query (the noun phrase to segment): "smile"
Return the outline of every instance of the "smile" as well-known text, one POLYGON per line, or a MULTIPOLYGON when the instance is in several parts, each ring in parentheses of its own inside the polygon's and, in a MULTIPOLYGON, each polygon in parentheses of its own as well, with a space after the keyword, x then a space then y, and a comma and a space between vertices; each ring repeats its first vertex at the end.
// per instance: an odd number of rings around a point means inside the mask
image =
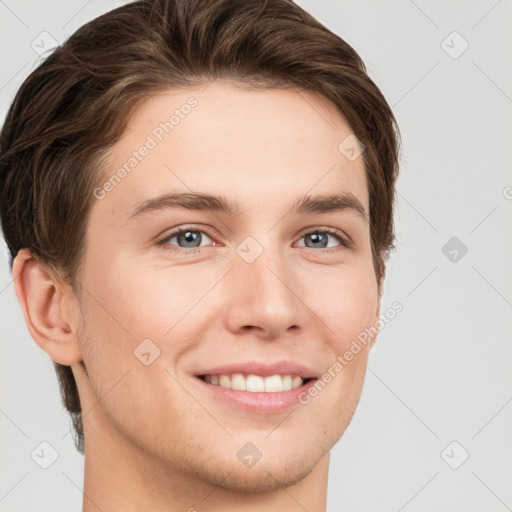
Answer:
POLYGON ((247 374, 235 373, 233 374, 211 374, 197 375, 194 380, 206 395, 214 400, 236 409, 251 413, 262 414, 280 414, 297 405, 305 406, 298 398, 308 391, 309 387, 315 384, 318 378, 303 378, 293 374, 276 374, 265 377, 254 374, 247 374))

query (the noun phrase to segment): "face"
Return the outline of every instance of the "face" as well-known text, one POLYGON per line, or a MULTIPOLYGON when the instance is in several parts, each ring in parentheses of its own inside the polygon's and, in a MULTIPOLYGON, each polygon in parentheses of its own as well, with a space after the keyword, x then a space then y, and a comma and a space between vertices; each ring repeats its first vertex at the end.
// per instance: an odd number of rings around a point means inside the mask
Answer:
POLYGON ((369 345, 361 351, 314 396, 307 392, 316 380, 303 382, 293 376, 319 379, 349 348, 352 341, 378 318, 378 291, 372 261, 369 225, 363 213, 370 211, 363 157, 349 159, 337 147, 352 132, 348 123, 323 99, 311 93, 279 90, 244 90, 226 82, 216 81, 202 87, 173 90, 148 99, 131 118, 127 129, 105 160, 105 178, 100 184, 88 223, 87 246, 81 280, 80 312, 82 324, 79 342, 89 381, 80 383, 80 395, 93 403, 103 397, 84 420, 86 445, 91 436, 109 436, 109 445, 131 449, 141 460, 227 488, 243 490, 269 490, 296 483, 309 474, 344 432, 355 410, 363 384, 369 345), (337 201, 313 201, 333 195, 342 196, 337 201), (190 194, 185 197, 161 198, 173 194, 190 194), (250 390, 224 389, 232 385, 250 390))

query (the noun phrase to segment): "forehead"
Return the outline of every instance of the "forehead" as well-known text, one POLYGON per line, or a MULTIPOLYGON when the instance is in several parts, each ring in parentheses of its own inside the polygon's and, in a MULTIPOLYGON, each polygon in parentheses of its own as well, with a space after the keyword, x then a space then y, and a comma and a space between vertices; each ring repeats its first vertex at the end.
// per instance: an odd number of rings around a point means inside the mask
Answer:
POLYGON ((368 212, 368 199, 363 156, 350 161, 340 150, 340 143, 353 136, 351 128, 334 106, 324 98, 311 92, 279 89, 245 89, 228 82, 216 81, 204 86, 169 90, 152 97, 141 104, 130 118, 124 134, 108 153, 101 186, 106 195, 94 208, 104 213, 106 209, 125 222, 136 205, 150 198, 159 196, 167 191, 204 192, 236 198, 237 203, 261 209, 262 201, 275 205, 296 201, 296 197, 345 191, 357 196, 368 212))

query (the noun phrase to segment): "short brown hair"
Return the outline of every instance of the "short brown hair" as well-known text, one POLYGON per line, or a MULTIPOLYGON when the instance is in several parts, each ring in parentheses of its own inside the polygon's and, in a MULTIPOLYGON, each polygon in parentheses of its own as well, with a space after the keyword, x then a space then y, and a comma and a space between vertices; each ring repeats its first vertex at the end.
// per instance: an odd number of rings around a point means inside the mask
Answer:
MULTIPOLYGON (((280 88, 312 91, 326 98, 342 114, 365 147, 364 155, 370 203, 370 225, 373 262, 381 293, 386 261, 394 245, 393 215, 398 168, 400 135, 392 111, 379 89, 367 74, 363 61, 351 46, 290 0, 155 0, 133 2, 109 12, 84 25, 44 60, 22 84, 8 112, 0 137, 0 213, 3 233, 10 252, 10 266, 19 249, 26 248, 78 294, 80 270, 84 254, 88 217, 94 200, 93 191, 101 181, 101 158, 122 134, 135 107, 152 95, 174 87, 199 85, 218 78, 228 79, 238 84, 258 88, 280 88)), ((71 368, 54 362, 64 404, 73 421, 76 449, 84 454, 83 427, 80 400, 71 368)))

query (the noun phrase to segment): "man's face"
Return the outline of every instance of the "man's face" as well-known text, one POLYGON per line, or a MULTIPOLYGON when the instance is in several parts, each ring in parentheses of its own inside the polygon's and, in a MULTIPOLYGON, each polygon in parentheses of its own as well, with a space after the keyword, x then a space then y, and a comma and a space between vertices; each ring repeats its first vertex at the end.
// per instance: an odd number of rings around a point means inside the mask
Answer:
MULTIPOLYGON (((222 384, 232 377, 219 377, 216 368, 231 364, 235 373, 255 374, 250 383, 259 386, 267 364, 283 363, 304 365, 306 376, 320 378, 348 348, 353 340, 379 317, 377 285, 372 262, 369 223, 353 207, 320 212, 311 209, 298 212, 292 208, 301 198, 350 193, 369 212, 368 196, 363 157, 348 159, 337 147, 353 130, 326 101, 311 93, 276 90, 242 90, 220 80, 205 86, 170 91, 151 98, 138 108, 121 140, 114 146, 107 159, 106 180, 133 158, 121 180, 97 194, 88 224, 80 309, 82 327, 78 340, 90 382, 80 384, 81 403, 101 401, 84 417, 86 446, 94 440, 106 448, 130 450, 149 468, 157 466, 232 489, 263 490, 294 484, 306 476, 338 440, 350 422, 361 392, 369 348, 368 344, 305 405, 297 401, 298 390, 256 394, 251 391, 227 391, 197 377, 216 373, 222 384), (146 201, 170 193, 206 194, 224 197, 241 210, 235 217, 222 210, 172 207, 130 215, 146 201), (178 108, 179 112, 167 134, 162 126, 178 108)), ((303 373, 283 366, 277 373, 303 373)), ((290 378, 268 380, 279 385, 290 378)))

